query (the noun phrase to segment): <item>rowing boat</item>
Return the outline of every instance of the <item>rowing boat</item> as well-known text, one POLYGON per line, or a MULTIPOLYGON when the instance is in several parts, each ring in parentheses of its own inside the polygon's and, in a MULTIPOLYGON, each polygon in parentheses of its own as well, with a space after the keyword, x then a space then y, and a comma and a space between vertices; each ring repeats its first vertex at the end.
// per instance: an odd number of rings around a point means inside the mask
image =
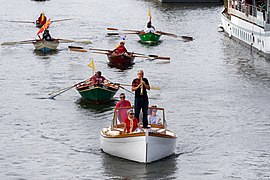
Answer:
POLYGON ((112 123, 110 127, 103 128, 100 133, 100 137, 101 149, 106 153, 118 157, 142 163, 150 163, 164 158, 173 154, 176 146, 177 135, 171 131, 167 129, 166 125, 164 108, 149 107, 149 109, 157 109, 160 115, 159 117, 163 117, 160 124, 148 124, 149 128, 135 131, 129 134, 125 133, 123 128, 119 122, 120 122, 119 118, 120 110, 128 110, 132 108, 123 108, 115 109, 112 123))
POLYGON ((33 44, 36 50, 40 51, 44 53, 50 52, 56 50, 59 44, 59 40, 57 39, 55 39, 51 41, 41 40, 37 40, 33 42, 33 44))
POLYGON ((133 65, 134 63, 135 56, 134 58, 134 56, 130 56, 125 54, 121 55, 114 55, 116 56, 109 54, 107 54, 107 56, 109 60, 109 65, 115 67, 122 69, 122 68, 126 68, 133 65))
POLYGON ((139 38, 140 38, 140 42, 146 44, 151 44, 153 45, 158 44, 159 40, 161 36, 161 34, 151 33, 152 32, 148 33, 142 33, 138 34, 139 38))
POLYGON ((116 93, 119 89, 119 86, 111 84, 94 85, 87 82, 85 82, 76 86, 76 89, 84 99, 91 101, 101 102, 105 102, 110 100, 116 93))

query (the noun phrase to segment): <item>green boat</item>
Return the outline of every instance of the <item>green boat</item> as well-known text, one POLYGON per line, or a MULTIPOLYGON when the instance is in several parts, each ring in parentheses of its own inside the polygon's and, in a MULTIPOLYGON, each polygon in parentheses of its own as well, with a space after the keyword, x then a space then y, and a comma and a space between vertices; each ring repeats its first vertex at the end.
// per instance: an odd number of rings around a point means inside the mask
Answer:
POLYGON ((146 33, 144 34, 138 34, 138 35, 140 38, 141 43, 148 44, 158 44, 159 40, 161 36, 161 34, 151 33, 146 33))
POLYGON ((95 85, 87 83, 82 83, 76 86, 76 89, 84 99, 91 101, 104 102, 111 100, 112 98, 116 93, 119 89, 119 86, 115 85, 107 84, 109 85, 95 85))

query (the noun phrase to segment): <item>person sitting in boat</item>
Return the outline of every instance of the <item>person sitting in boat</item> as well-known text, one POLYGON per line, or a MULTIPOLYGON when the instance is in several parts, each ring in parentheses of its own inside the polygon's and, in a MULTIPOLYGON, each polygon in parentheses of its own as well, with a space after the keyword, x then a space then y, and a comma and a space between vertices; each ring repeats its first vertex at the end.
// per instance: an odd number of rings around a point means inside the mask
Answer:
POLYGON ((44 13, 42 12, 39 17, 37 21, 36 19, 36 24, 43 25, 46 23, 47 19, 44 13))
POLYGON ((128 53, 126 48, 125 47, 125 42, 123 39, 119 44, 119 46, 115 49, 112 51, 112 56, 117 56, 122 55, 126 53, 128 53))
POLYGON ((152 109, 151 113, 152 114, 148 115, 148 123, 151 124, 161 124, 161 118, 155 113, 157 113, 157 109, 152 109))
POLYGON ((140 126, 141 123, 139 123, 137 118, 135 116, 134 118, 134 113, 132 109, 128 110, 127 113, 128 115, 121 124, 124 126, 124 133, 130 133, 138 130, 142 130, 140 126))
POLYGON ((119 122, 122 122, 125 118, 126 120, 127 114, 128 109, 120 109, 126 107, 131 107, 131 105, 130 101, 126 100, 125 97, 126 97, 124 93, 121 93, 120 96, 120 101, 117 103, 115 108, 121 108, 119 109, 118 110, 118 118, 119 122))
POLYGON ((143 33, 155 33, 155 27, 152 25, 151 21, 149 21, 143 31, 143 33))
POLYGON ((50 33, 49 35, 49 30, 46 29, 43 34, 43 40, 50 41, 52 40, 50 33))
POLYGON ((92 82, 90 83, 96 85, 101 85, 105 83, 107 83, 107 81, 105 77, 103 77, 101 71, 98 71, 94 74, 96 75, 94 75, 88 80, 92 82))

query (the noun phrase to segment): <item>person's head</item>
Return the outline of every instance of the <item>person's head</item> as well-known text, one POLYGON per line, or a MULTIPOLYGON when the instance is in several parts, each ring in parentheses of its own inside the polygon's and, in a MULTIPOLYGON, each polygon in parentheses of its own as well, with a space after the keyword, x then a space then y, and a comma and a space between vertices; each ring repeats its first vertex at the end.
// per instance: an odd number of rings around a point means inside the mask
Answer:
POLYGON ((119 97, 120 97, 120 101, 124 101, 125 99, 125 94, 123 93, 121 93, 119 97))
POLYGON ((139 79, 142 78, 143 78, 144 74, 143 70, 139 70, 137 74, 137 75, 139 79))
POLYGON ((132 109, 128 110, 127 113, 129 118, 133 118, 134 117, 134 113, 132 109))
POLYGON ((124 46, 125 45, 125 41, 123 39, 121 42, 120 40, 119 46, 124 46))
POLYGON ((102 73, 100 72, 102 71, 97 71, 96 74, 99 78, 100 77, 102 73))
POLYGON ((152 115, 156 115, 157 109, 152 109, 152 115))
POLYGON ((151 28, 152 27, 151 22, 150 20, 147 24, 147 28, 151 28))

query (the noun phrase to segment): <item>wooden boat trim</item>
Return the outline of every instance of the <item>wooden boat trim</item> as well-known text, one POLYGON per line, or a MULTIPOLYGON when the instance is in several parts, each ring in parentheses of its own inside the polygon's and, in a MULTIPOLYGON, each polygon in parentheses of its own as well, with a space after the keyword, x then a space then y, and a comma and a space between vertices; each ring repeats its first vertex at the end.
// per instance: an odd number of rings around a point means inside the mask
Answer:
MULTIPOLYGON (((79 88, 75 88, 79 91, 77 92, 83 92, 96 89, 101 89, 106 91, 113 92, 117 91, 119 88, 110 87, 114 89, 115 90, 110 90, 105 88, 99 87, 95 87, 92 89, 89 88, 94 85, 90 85, 88 89, 82 90, 77 89, 79 88)), ((106 86, 109 87, 111 86, 106 86)))

